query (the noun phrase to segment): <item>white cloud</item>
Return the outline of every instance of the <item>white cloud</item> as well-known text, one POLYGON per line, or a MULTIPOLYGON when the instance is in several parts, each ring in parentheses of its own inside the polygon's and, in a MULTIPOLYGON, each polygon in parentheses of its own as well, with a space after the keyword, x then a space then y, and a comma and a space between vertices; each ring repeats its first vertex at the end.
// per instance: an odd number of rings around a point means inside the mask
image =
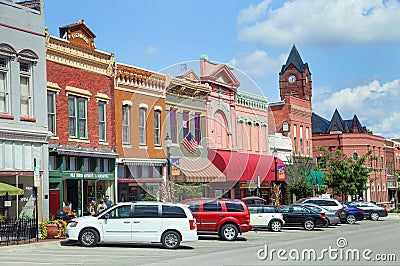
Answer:
POLYGON ((238 24, 243 24, 247 22, 252 22, 256 20, 265 14, 268 6, 272 1, 273 0, 264 0, 256 6, 252 4, 251 6, 247 8, 240 11, 238 17, 238 24))
POLYGON ((256 78, 265 76, 272 73, 275 74, 280 72, 280 68, 286 61, 288 54, 283 54, 276 58, 271 57, 266 51, 257 49, 252 53, 238 53, 235 58, 233 58, 230 62, 234 67, 251 76, 256 78))
POLYGON ((394 27, 400 24, 400 4, 398 0, 317 0, 295 0, 285 2, 283 6, 278 8, 272 9, 269 5, 271 1, 265 1, 256 6, 252 6, 239 12, 238 22, 245 22, 250 20, 251 16, 259 18, 263 14, 265 19, 256 22, 250 25, 243 25, 239 27, 238 39, 242 41, 254 42, 269 46, 279 47, 286 46, 293 43, 299 44, 303 47, 308 46, 318 47, 319 46, 332 46, 355 43, 378 42, 387 42, 400 40, 400 27, 394 27))
POLYGON ((155 53, 159 51, 158 50, 156 47, 152 46, 148 46, 144 51, 144 52, 146 55, 150 55, 155 53))
POLYGON ((361 124, 372 130, 376 134, 387 138, 400 137, 400 113, 398 110, 398 100, 400 96, 400 79, 398 79, 382 84, 376 80, 364 85, 353 88, 347 88, 331 93, 326 88, 319 93, 313 96, 313 108, 316 113, 330 120, 335 109, 337 108, 343 119, 351 119, 355 113, 360 120, 361 124))

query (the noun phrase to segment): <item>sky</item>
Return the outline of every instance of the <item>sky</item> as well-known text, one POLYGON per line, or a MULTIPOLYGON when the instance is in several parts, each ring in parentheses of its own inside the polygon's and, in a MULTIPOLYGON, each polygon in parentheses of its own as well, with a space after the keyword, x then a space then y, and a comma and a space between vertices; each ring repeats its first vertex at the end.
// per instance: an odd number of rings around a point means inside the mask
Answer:
POLYGON ((95 42, 97 49, 115 54, 115 61, 163 73, 182 72, 199 67, 198 62, 200 56, 206 54, 211 61, 231 64, 239 74, 246 77, 240 89, 266 96, 270 102, 279 101, 279 73, 293 45, 297 48, 304 62, 308 64, 312 75, 313 93, 312 100, 313 112, 329 120, 337 108, 343 119, 352 119, 356 113, 362 125, 384 138, 400 138, 400 82, 400 0, 242 0, 238 1, 216 0, 189 1, 177 0, 126 1, 118 0, 108 1, 82 0, 45 0, 45 23, 50 35, 59 36, 57 28, 83 20, 96 36, 95 42))

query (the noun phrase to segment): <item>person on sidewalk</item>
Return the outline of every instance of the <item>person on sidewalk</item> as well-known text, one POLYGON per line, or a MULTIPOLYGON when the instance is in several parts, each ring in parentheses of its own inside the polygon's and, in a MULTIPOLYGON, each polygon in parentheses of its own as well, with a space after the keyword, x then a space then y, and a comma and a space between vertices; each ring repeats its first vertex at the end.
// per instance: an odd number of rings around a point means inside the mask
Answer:
POLYGON ((107 208, 111 208, 109 207, 113 206, 113 204, 112 200, 109 199, 109 196, 105 196, 105 203, 107 206, 107 208))
POLYGON ((100 212, 107 208, 107 205, 105 204, 103 199, 101 199, 100 202, 97 207, 97 212, 100 212))

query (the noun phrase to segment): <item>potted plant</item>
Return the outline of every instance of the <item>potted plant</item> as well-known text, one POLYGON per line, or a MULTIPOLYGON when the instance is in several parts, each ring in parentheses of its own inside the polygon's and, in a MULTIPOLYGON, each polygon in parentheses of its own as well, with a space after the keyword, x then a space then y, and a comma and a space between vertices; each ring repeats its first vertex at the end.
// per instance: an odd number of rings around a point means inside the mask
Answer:
POLYGON ((40 239, 53 238, 59 238, 63 236, 64 234, 65 229, 67 225, 67 222, 63 220, 58 219, 56 220, 46 220, 41 222, 40 227, 41 235, 40 239))

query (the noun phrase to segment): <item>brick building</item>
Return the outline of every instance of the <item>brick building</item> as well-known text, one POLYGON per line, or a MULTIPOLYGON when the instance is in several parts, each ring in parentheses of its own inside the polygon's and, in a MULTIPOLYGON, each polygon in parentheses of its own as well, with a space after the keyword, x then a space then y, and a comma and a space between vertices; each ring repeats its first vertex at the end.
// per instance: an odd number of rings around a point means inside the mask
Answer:
POLYGON ((100 51, 95 48, 94 40, 96 36, 86 25, 82 19, 77 22, 60 28, 60 38, 46 34, 47 70, 47 99, 48 127, 52 134, 49 147, 49 160, 50 178, 49 182, 50 194, 50 214, 52 215, 66 203, 70 203, 78 215, 83 215, 89 202, 94 199, 97 203, 108 194, 114 201, 116 196, 115 171, 115 160, 119 155, 115 152, 116 142, 115 138, 114 83, 113 76, 114 58, 113 54, 100 51))
POLYGON ((114 122, 116 127, 116 147, 120 157, 117 162, 118 172, 118 201, 144 200, 147 195, 158 199, 160 198, 160 187, 165 177, 166 155, 163 148, 163 142, 165 138, 165 122, 166 116, 165 99, 166 75, 128 65, 116 63, 115 98, 115 118, 114 122))
POLYGON ((370 149, 373 153, 364 165, 372 169, 370 174, 369 189, 362 195, 357 195, 365 200, 371 200, 380 203, 388 203, 388 185, 387 165, 391 160, 387 160, 386 156, 388 151, 388 147, 385 148, 385 138, 368 133, 367 129, 361 124, 356 115, 351 119, 347 120, 343 120, 336 109, 331 120, 327 120, 318 115, 313 112, 312 121, 313 127, 312 132, 313 144, 313 148, 316 161, 320 160, 324 155, 317 147, 324 147, 331 151, 340 150, 349 157, 356 158, 365 155, 370 149))
MULTIPOLYGON (((283 66, 279 74, 280 96, 281 101, 270 103, 269 105, 273 115, 273 121, 268 122, 275 127, 275 133, 282 134, 282 136, 290 137, 292 144, 292 155, 298 156, 313 157, 312 146, 313 148, 311 127, 312 105, 311 101, 312 95, 312 83, 311 74, 307 63, 303 62, 295 46, 293 46, 286 62, 283 66)), ((278 144, 276 148, 280 157, 283 161, 288 161, 288 158, 283 158, 288 155, 287 148, 282 149, 278 144)))

